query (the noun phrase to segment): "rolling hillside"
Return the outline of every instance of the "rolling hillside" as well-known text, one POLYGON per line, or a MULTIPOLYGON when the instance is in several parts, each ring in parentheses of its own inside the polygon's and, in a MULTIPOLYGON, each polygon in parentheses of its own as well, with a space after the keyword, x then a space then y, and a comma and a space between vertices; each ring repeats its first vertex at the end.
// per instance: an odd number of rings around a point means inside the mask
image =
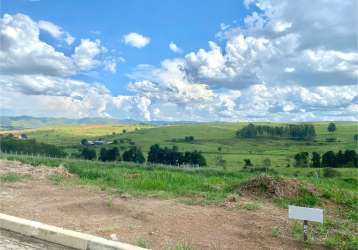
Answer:
MULTIPOLYGON (((72 152, 76 151, 81 139, 104 139, 109 141, 118 140, 117 146, 122 150, 134 144, 142 148, 145 154, 148 152, 150 146, 156 143, 165 146, 171 147, 174 145, 178 147, 180 151, 191 150, 197 150, 202 152, 207 159, 210 166, 216 166, 218 154, 221 154, 228 168, 235 168, 242 167, 244 159, 249 158, 255 165, 260 165, 264 159, 268 158, 272 161, 272 166, 287 166, 288 164, 292 166, 294 154, 302 151, 311 152, 325 152, 329 150, 335 151, 349 149, 356 149, 357 145, 352 136, 357 133, 357 123, 349 122, 336 122, 337 127, 337 131, 331 134, 327 130, 328 122, 314 123, 317 135, 314 141, 300 141, 287 139, 267 138, 245 139, 235 137, 235 132, 247 124, 245 123, 223 123, 189 124, 158 126, 153 126, 137 124, 93 125, 63 125, 53 126, 25 131, 30 138, 34 138, 39 141, 57 145, 64 147, 68 152, 72 152), (187 136, 194 136, 194 141, 188 142, 183 139, 187 136), (336 138, 336 142, 327 142, 326 139, 332 137, 336 138)), ((98 151, 102 146, 94 146, 98 151)), ((108 145, 105 147, 113 147, 113 145, 108 145)))

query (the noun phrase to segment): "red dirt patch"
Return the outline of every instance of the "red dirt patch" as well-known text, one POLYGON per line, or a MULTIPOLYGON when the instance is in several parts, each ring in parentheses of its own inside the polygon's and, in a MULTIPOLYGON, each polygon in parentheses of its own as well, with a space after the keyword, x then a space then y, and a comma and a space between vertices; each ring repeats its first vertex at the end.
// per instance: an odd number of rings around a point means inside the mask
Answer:
POLYGON ((179 242, 188 242, 195 249, 304 249, 302 242, 294 240, 290 234, 290 228, 286 210, 277 207, 268 202, 262 201, 263 207, 253 211, 234 208, 235 203, 250 202, 250 197, 228 197, 227 202, 233 205, 229 208, 217 206, 196 206, 183 204, 176 200, 163 200, 151 198, 122 198, 120 194, 112 194, 76 184, 76 177, 69 177, 70 181, 65 185, 55 185, 44 177, 53 174, 53 168, 37 167, 6 161, 0 161, 0 175, 10 171, 31 172, 32 178, 25 179, 19 182, 8 184, 0 184, 0 212, 74 230, 85 232, 134 244, 140 239, 145 241, 151 249, 167 249, 179 242), (279 230, 279 235, 275 237, 272 233, 273 229, 279 230))

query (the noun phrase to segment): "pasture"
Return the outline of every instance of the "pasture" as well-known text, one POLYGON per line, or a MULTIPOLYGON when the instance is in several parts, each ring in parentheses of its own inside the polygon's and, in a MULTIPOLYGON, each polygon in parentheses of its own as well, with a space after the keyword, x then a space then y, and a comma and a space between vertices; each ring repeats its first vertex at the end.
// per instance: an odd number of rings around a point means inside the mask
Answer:
MULTIPOLYGON (((242 167, 244 163, 243 159, 250 159, 257 166, 261 165, 264 159, 269 158, 273 167, 282 167, 294 164, 293 157, 296 153, 305 151, 310 152, 315 151, 321 153, 331 150, 336 151, 357 148, 357 143, 353 138, 354 134, 358 134, 358 127, 356 122, 336 122, 337 131, 332 133, 327 131, 328 122, 313 123, 317 134, 316 138, 312 141, 277 138, 259 138, 251 139, 237 138, 235 135, 236 131, 248 123, 209 123, 187 124, 160 126, 153 126, 140 124, 106 125, 68 125, 54 126, 36 129, 20 131, 15 133, 26 133, 29 138, 33 138, 39 141, 63 147, 67 151, 72 153, 78 151, 81 139, 104 139, 110 141, 116 140, 119 141, 118 145, 107 145, 106 147, 118 146, 121 152, 132 145, 139 146, 146 156, 150 146, 156 144, 169 147, 176 146, 182 151, 189 151, 196 150, 201 151, 207 160, 209 166, 213 167, 217 167, 217 158, 219 154, 226 162, 227 169, 237 169, 242 167), (193 136, 195 141, 187 142, 183 139, 187 136, 193 136), (336 138, 336 141, 332 142, 325 141, 331 137, 336 138)), ((276 123, 257 123, 255 124, 279 125, 283 125, 276 123)), ((98 151, 103 146, 93 146, 98 151)))

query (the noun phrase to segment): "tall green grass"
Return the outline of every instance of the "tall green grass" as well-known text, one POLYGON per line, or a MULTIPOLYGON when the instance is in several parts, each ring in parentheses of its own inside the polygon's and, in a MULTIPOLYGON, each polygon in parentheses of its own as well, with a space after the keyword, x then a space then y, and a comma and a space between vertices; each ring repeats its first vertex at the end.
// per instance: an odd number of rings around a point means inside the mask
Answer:
MULTIPOLYGON (((237 186, 260 173, 238 170, 225 171, 220 169, 208 168, 184 169, 160 165, 155 165, 120 163, 105 163, 93 161, 53 158, 21 155, 0 154, 0 158, 19 161, 32 165, 63 166, 72 173, 78 176, 81 184, 96 186, 102 189, 109 189, 119 192, 123 192, 139 196, 153 196, 166 198, 179 197, 184 198, 192 204, 209 204, 222 203, 228 196, 235 195, 237 186)), ((318 169, 298 168, 275 168, 275 175, 298 179, 302 185, 302 192, 296 197, 283 197, 280 201, 281 205, 294 204, 304 206, 321 207, 325 209, 325 223, 321 225, 312 225, 311 230, 315 241, 324 242, 328 247, 339 249, 356 249, 358 230, 358 186, 357 169, 336 169, 342 174, 338 177, 325 178, 310 174, 311 171, 322 171, 318 169), (309 192, 306 188, 310 185, 314 187, 314 193, 309 192)), ((52 176, 50 180, 57 184, 62 180, 52 176)), ((255 210, 256 206, 243 207, 248 210, 255 210)), ((10 180, 18 178, 4 177, 10 180)))

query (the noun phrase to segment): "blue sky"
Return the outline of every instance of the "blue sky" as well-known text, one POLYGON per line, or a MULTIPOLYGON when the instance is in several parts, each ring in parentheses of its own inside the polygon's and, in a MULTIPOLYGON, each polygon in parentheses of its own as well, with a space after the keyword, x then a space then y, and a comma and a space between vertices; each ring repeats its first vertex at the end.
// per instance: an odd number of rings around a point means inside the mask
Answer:
MULTIPOLYGON (((178 56, 168 49, 168 45, 172 40, 185 51, 192 51, 207 46, 207 41, 213 39, 220 28, 220 24, 242 23, 248 11, 242 2, 235 0, 218 1, 214 0, 205 1, 205 12, 202 1, 182 0, 184 1, 170 0, 166 1, 160 0, 149 1, 137 0, 111 1, 95 0, 89 2, 83 1, 63 0, 59 1, 49 0, 32 1, 26 0, 3 0, 2 12, 11 14, 22 13, 30 16, 35 20, 47 20, 60 26, 65 30, 71 33, 74 37, 89 38, 93 39, 100 38, 102 43, 106 48, 116 50, 116 56, 125 58, 126 62, 120 65, 117 74, 111 74, 107 72, 101 72, 101 77, 93 77, 89 80, 104 81, 109 89, 115 94, 127 93, 127 84, 130 80, 125 75, 138 64, 146 64, 159 65, 162 60, 178 56), (149 45, 140 50, 126 45, 121 42, 123 36, 130 32, 135 32, 152 38, 149 45)), ((71 53, 73 49, 59 48, 66 53, 71 53)), ((43 38, 50 42, 49 35, 42 34, 43 38)), ((88 79, 88 76, 77 76, 78 79, 88 79)))
POLYGON ((80 118, 85 117, 111 117, 121 119, 187 121, 281 121, 358 120, 358 54, 356 48, 357 30, 355 1, 325 0, 303 0, 299 1, 279 0, 217 0, 203 1, 145 0, 97 1, 75 0, 2 0, 0 23, 0 74, 1 114, 6 115, 24 115, 80 118))

